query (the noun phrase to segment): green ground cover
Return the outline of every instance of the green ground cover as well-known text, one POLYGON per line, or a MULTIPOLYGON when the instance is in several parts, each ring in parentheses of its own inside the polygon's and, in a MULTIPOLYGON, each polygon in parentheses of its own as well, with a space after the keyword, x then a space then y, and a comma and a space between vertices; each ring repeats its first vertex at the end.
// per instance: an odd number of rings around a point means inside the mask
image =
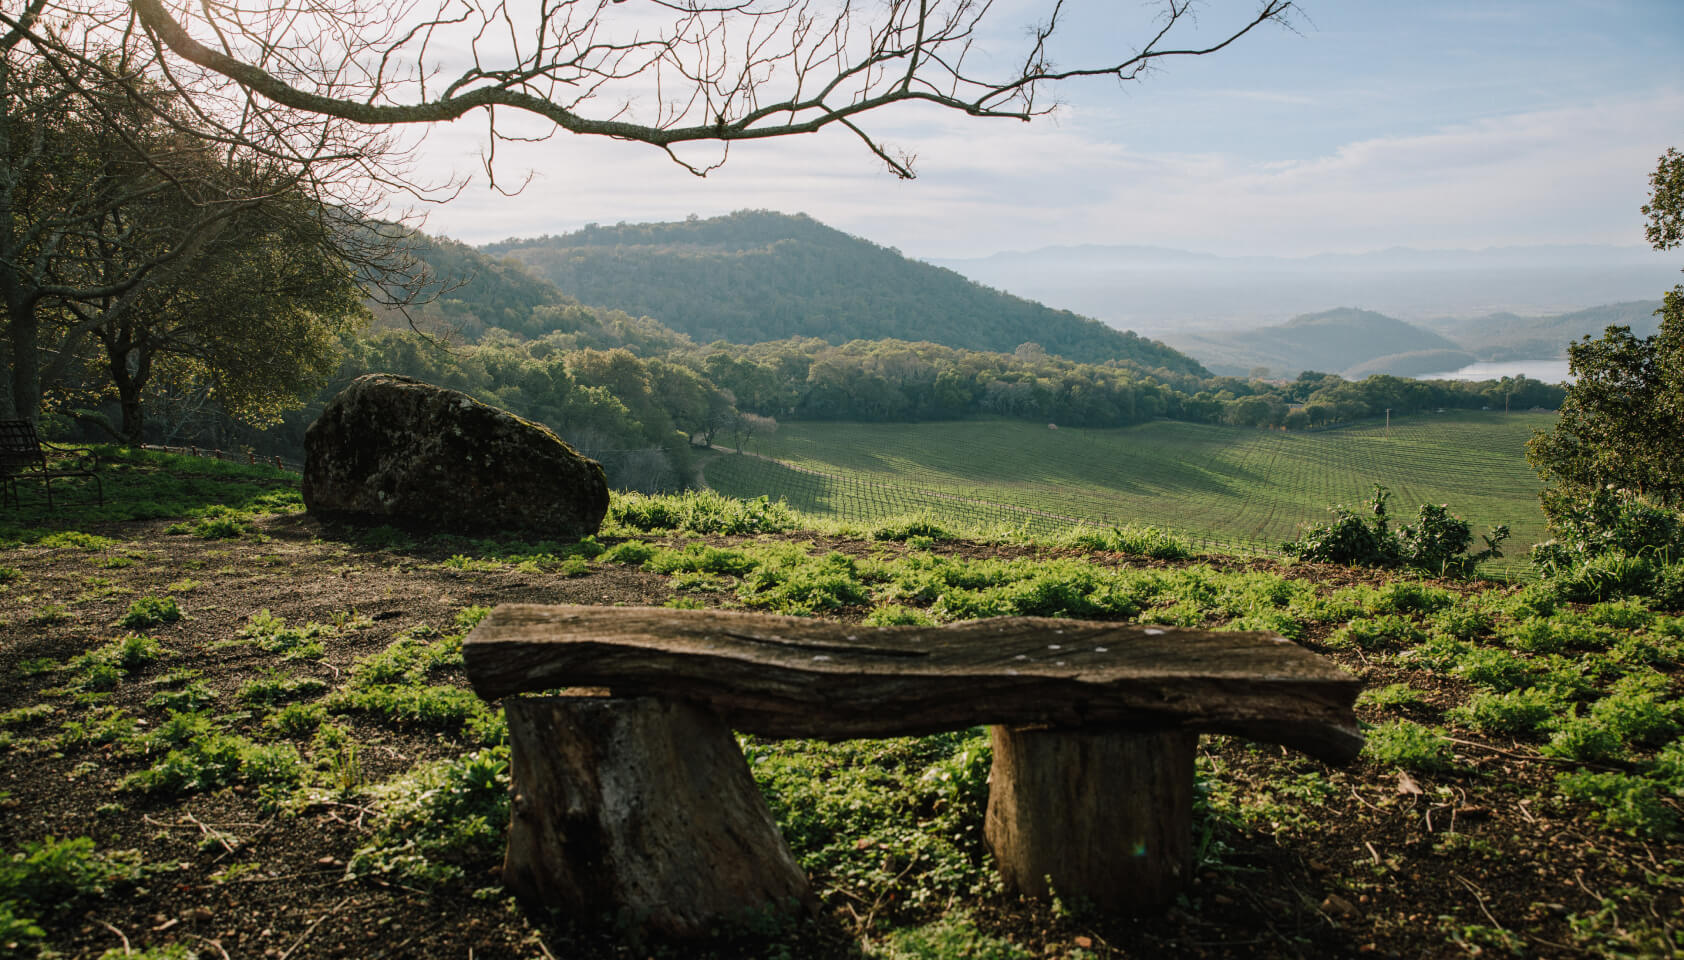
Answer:
POLYGON ((1271 550, 1295 534, 1300 524, 1325 519, 1330 503, 1360 504, 1375 482, 1391 488, 1398 510, 1410 515, 1420 503, 1445 503, 1480 531, 1499 523, 1510 525, 1509 558, 1491 569, 1518 570, 1529 547, 1547 537, 1536 497, 1541 485, 1523 457, 1531 432, 1552 424, 1555 414, 1453 412, 1370 422, 1317 432, 1285 432, 1163 421, 1123 429, 1060 429, 1001 420, 908 424, 785 423, 776 434, 754 441, 756 451, 781 463, 725 454, 705 467, 709 485, 731 496, 786 498, 797 510, 861 524, 911 512, 925 512, 957 524, 1023 523, 1032 532, 1049 533, 1077 518, 1098 526, 1129 524, 1158 526, 1186 535, 1197 545, 1271 550))
POLYGON ((111 522, 64 512, 11 515, 21 534, 0 548, 0 957, 249 956, 687 958, 1235 957, 1675 956, 1684 945, 1677 907, 1684 892, 1684 607, 1555 577, 1522 585, 1441 581, 1326 566, 1186 557, 1182 542, 1146 529, 1092 531, 1053 542, 963 540, 925 516, 845 528, 764 500, 616 495, 600 534, 572 545, 327 527, 299 513, 286 478, 229 479, 238 512, 168 492, 193 464, 162 459, 147 488, 177 515, 111 522), (753 773, 822 906, 816 919, 727 925, 705 943, 644 943, 629 928, 521 908, 502 886, 498 866, 510 810, 509 757, 501 707, 473 696, 462 673, 462 640, 493 604, 512 601, 734 608, 891 625, 1017 614, 1276 631, 1337 662, 1366 683, 1357 708, 1369 746, 1346 768, 1223 737, 1203 737, 1197 758, 1196 871, 1172 909, 1126 917, 1005 895, 980 837, 991 750, 984 730, 837 744, 740 738, 753 773))

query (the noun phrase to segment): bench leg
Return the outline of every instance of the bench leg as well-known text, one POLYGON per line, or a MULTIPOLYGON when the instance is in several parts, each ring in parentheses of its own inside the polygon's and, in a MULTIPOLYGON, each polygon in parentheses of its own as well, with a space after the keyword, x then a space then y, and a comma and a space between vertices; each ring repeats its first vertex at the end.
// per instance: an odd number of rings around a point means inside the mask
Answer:
POLYGON ((651 698, 545 697, 506 699, 514 796, 503 882, 523 903, 542 908, 559 908, 581 922, 610 917, 671 936, 704 934, 716 922, 759 910, 787 911, 792 905, 812 903, 807 880, 791 854, 754 781, 732 732, 711 712, 683 702, 651 698))
POLYGON ((1071 905, 1084 901, 1106 912, 1129 913, 1168 904, 1180 890, 1192 867, 1191 821, 1196 734, 1173 732, 1133 734, 1016 730, 997 726, 992 729, 993 757, 985 835, 1008 891, 1041 898, 1054 894, 1071 905))

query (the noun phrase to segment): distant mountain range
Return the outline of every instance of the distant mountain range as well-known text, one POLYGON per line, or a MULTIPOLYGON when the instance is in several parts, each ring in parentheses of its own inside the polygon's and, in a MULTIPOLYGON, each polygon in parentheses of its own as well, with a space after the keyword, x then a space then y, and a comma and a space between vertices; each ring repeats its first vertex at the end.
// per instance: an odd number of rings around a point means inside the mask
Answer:
POLYGON ((1246 376, 1266 367, 1270 377, 1290 378, 1307 369, 1358 379, 1377 373, 1416 377, 1455 370, 1476 362, 1555 359, 1565 356, 1566 345, 1585 335, 1598 336, 1609 324, 1627 325, 1642 337, 1656 333, 1658 301, 1633 301, 1545 317, 1523 317, 1504 312, 1471 319, 1442 318, 1413 324, 1376 312, 1345 308, 1298 316, 1284 324, 1212 334, 1187 334, 1165 338, 1173 345, 1197 358, 1218 375, 1246 376))
POLYGON ((973 260, 931 260, 981 283, 1174 342, 1169 335, 1258 326, 1325 309, 1331 304, 1350 304, 1412 322, 1447 316, 1468 318, 1494 314, 1545 315, 1654 296, 1679 281, 1677 257, 1640 247, 1580 245, 1509 247, 1474 250, 1422 250, 1395 248, 1360 254, 1325 254, 1307 257, 1227 257, 1149 246, 1065 246, 999 254, 973 260))
POLYGON ((744 210, 721 218, 589 228, 566 235, 502 241, 481 248, 487 255, 512 257, 577 300, 649 316, 703 344, 717 340, 744 344, 807 336, 838 345, 852 340, 900 339, 994 352, 1010 352, 1031 341, 1053 354, 1083 362, 1121 361, 1148 370, 1201 375, 1199 363, 1165 345, 1076 314, 985 287, 949 270, 906 258, 899 251, 838 231, 806 216, 744 210))
MULTIPOLYGON (((949 270, 905 259, 897 251, 839 232, 804 216, 743 212, 710 220, 594 227, 572 234, 502 242, 477 249, 446 239, 417 236, 418 249, 446 285, 438 298, 386 323, 410 322, 475 338, 496 327, 527 338, 559 332, 574 346, 626 346, 646 355, 694 348, 717 339, 742 344, 806 336, 832 343, 890 338, 1001 352, 1030 341, 1069 359, 1091 362, 1119 361, 1144 370, 1246 376, 1265 367, 1271 377, 1293 377, 1307 368, 1358 379, 1373 373, 1418 376, 1452 370, 1474 362, 1560 358, 1570 342, 1614 324, 1630 325, 1639 336, 1655 333, 1657 300, 1630 300, 1540 317, 1500 310, 1473 317, 1436 316, 1408 321, 1376 310, 1344 308, 1301 314, 1284 323, 1229 329, 1180 329, 1154 341, 977 284, 949 270)), ((1470 254, 1406 250, 1310 258, 1328 273, 1362 277, 1376 264, 1431 280, 1450 267, 1479 274, 1476 262, 1501 273, 1503 263, 1622 264, 1631 254, 1618 248, 1556 247, 1493 250, 1470 254)), ((1275 258, 1226 258, 1154 247, 1065 247, 989 258, 1000 263, 1034 263, 1078 273, 1123 258, 1145 272, 1201 278, 1212 272, 1264 282, 1286 261, 1275 258)), ((1676 274, 1670 267, 1659 279, 1668 286, 1676 274)))

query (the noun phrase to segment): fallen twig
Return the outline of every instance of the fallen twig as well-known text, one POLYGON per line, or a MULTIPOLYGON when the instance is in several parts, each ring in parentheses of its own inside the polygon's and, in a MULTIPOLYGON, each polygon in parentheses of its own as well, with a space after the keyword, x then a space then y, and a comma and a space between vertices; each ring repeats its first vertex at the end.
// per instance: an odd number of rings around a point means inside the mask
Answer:
POLYGON ((278 960, 286 960, 311 936, 321 923, 338 912, 346 904, 353 898, 348 896, 341 900, 329 911, 318 917, 290 947, 279 956, 278 960))

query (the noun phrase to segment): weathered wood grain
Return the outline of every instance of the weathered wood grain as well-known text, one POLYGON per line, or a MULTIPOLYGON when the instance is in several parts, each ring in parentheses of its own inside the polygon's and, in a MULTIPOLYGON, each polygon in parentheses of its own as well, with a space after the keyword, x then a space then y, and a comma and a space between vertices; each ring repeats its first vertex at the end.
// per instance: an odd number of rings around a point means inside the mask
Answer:
POLYGON ((1042 898, 1055 894, 1069 901, 1082 900, 1108 913, 1136 913, 1168 904, 1181 892, 1192 868, 1192 814, 1196 734, 1179 731, 1139 734, 1020 730, 997 726, 992 729, 993 757, 984 832, 1007 892, 1042 898))
POLYGON ((480 695, 490 700, 521 692, 576 686, 608 687, 616 697, 656 695, 706 704, 734 729, 763 736, 834 739, 921 734, 988 724, 1101 732, 1168 730, 1226 733, 1286 745, 1336 763, 1352 760, 1363 744, 1352 709, 1361 682, 1325 659, 1270 633, 1209 631, 1045 618, 1002 618, 931 627, 867 627, 791 617, 725 611, 511 604, 497 607, 469 636, 463 649, 469 678, 480 695))
POLYGON ((559 908, 579 922, 609 919, 679 937, 704 933, 719 921, 763 910, 785 911, 811 901, 807 879, 791 854, 748 769, 732 732, 708 711, 676 700, 533 696, 507 702, 514 791, 503 882, 523 901, 544 908, 559 908))

